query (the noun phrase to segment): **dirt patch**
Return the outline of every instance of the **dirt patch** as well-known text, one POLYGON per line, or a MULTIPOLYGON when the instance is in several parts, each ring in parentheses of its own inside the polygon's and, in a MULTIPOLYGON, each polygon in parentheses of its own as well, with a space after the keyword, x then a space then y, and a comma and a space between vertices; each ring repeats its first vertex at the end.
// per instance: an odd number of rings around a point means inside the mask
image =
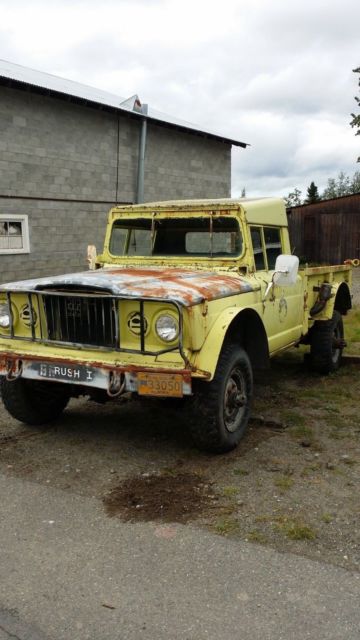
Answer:
POLYGON ((160 520, 164 522, 176 522, 185 523, 209 510, 217 499, 210 485, 199 476, 195 474, 182 473, 177 475, 154 475, 144 474, 140 476, 126 479, 119 485, 113 488, 103 499, 108 516, 117 516, 126 521, 151 521, 160 520))

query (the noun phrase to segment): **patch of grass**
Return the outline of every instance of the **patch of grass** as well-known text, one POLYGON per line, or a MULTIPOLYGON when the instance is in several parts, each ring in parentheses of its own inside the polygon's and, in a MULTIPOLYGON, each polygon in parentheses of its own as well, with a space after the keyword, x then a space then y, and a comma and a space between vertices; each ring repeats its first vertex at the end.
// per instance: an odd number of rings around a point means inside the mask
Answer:
POLYGON ((292 540, 312 540, 316 538, 316 533, 310 526, 305 524, 302 522, 290 519, 285 518, 283 522, 279 522, 275 525, 276 529, 283 533, 286 537, 292 540))
POLYGON ((255 522, 261 523, 265 523, 271 521, 273 518, 273 516, 265 514, 261 515, 259 515, 255 517, 255 522))
POLYGON ((296 425, 290 432, 293 437, 300 439, 304 439, 308 440, 312 442, 314 438, 314 434, 313 429, 305 425, 296 425))
POLYGON ((215 523, 214 528, 215 532, 219 534, 224 536, 229 535, 236 533, 239 529, 239 524, 237 520, 229 518, 219 520, 215 523))
POLYGON ((322 513, 321 519, 323 522, 328 524, 332 522, 333 518, 330 513, 324 513, 323 515, 322 513))
POLYGON ((266 536, 263 533, 256 529, 254 529, 248 533, 246 537, 248 541, 253 542, 255 542, 261 544, 266 544, 267 540, 266 536))
POLYGON ((352 434, 351 434, 350 430, 341 428, 337 428, 335 427, 330 431, 329 436, 331 438, 335 440, 340 440, 348 438, 350 438, 352 434))
POLYGON ((340 461, 341 462, 349 466, 353 466, 357 464, 357 461, 352 458, 343 456, 340 461))
POLYGON ((344 322, 345 332, 346 338, 348 342, 360 342, 360 308, 354 308, 348 315, 344 317, 344 322))
POLYGON ((315 462, 315 463, 307 465, 304 466, 301 472, 301 477, 306 477, 313 474, 314 473, 319 472, 322 466, 321 462, 315 462))
POLYGON ((283 476, 279 476, 274 480, 274 484, 279 488, 281 492, 284 492, 288 490, 294 485, 294 481, 293 478, 292 478, 287 475, 281 475, 283 476))
POLYGON ((290 411, 288 410, 283 412, 282 413, 282 420, 291 427, 305 427, 305 418, 299 413, 294 411, 290 411))
POLYGON ((331 405, 326 405, 324 408, 325 411, 329 413, 334 413, 336 414, 340 413, 340 409, 338 407, 331 405))
POLYGON ((250 472, 247 470, 240 468, 237 468, 233 469, 233 474, 239 476, 248 476, 250 472))
POLYGON ((224 497, 231 498, 235 496, 239 493, 239 489, 237 487, 233 486, 227 486, 223 488, 222 493, 224 497))

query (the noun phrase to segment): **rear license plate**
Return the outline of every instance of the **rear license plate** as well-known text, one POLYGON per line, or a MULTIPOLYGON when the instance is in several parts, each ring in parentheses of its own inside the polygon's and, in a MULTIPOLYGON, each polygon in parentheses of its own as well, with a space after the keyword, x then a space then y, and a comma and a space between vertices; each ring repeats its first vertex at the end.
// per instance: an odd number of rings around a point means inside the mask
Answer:
POLYGON ((87 386, 93 386, 99 388, 107 389, 109 380, 108 373, 102 369, 80 365, 72 365, 60 363, 34 362, 24 362, 23 367, 23 377, 29 379, 61 381, 66 383, 79 384, 87 386))
POLYGON ((177 374, 141 373, 143 372, 137 374, 138 390, 139 395, 143 395, 168 397, 183 397, 183 380, 181 375, 177 374))

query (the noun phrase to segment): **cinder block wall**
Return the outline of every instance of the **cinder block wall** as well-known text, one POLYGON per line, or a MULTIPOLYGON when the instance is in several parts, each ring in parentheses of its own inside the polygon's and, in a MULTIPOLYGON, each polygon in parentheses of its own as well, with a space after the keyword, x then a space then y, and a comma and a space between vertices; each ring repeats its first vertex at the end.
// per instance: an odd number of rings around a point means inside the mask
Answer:
MULTIPOLYGON (((136 191, 140 122, 123 115, 11 88, 0 87, 0 214, 25 214, 29 216, 30 254, 0 255, 0 282, 80 270, 86 268, 85 256, 87 243, 95 243, 100 251, 103 242, 107 211, 116 202, 135 202, 136 191)), ((145 167, 145 201, 181 198, 224 197, 230 196, 231 149, 230 145, 149 123, 145 167)))

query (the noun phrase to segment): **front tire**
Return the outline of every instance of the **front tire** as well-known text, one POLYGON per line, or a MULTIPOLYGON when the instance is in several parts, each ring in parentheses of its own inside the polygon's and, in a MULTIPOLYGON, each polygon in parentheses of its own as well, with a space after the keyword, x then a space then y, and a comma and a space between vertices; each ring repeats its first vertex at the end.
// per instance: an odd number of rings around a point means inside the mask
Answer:
POLYGON ((11 382, 3 377, 0 381, 1 397, 5 407, 12 417, 26 424, 33 426, 38 426, 53 421, 63 412, 70 398, 70 394, 65 385, 49 382, 39 382, 20 378, 11 382))
POLYGON ((214 378, 210 383, 199 382, 194 394, 192 417, 190 428, 194 440, 199 449, 215 453, 225 453, 235 448, 245 433, 249 418, 253 386, 252 368, 246 352, 238 346, 230 343, 224 346, 220 355, 214 378))
POLYGON ((337 370, 341 363, 342 352, 344 344, 344 332, 342 316, 338 311, 334 311, 332 319, 327 321, 316 321, 311 330, 310 353, 310 366, 312 370, 322 374, 328 374, 337 370))

